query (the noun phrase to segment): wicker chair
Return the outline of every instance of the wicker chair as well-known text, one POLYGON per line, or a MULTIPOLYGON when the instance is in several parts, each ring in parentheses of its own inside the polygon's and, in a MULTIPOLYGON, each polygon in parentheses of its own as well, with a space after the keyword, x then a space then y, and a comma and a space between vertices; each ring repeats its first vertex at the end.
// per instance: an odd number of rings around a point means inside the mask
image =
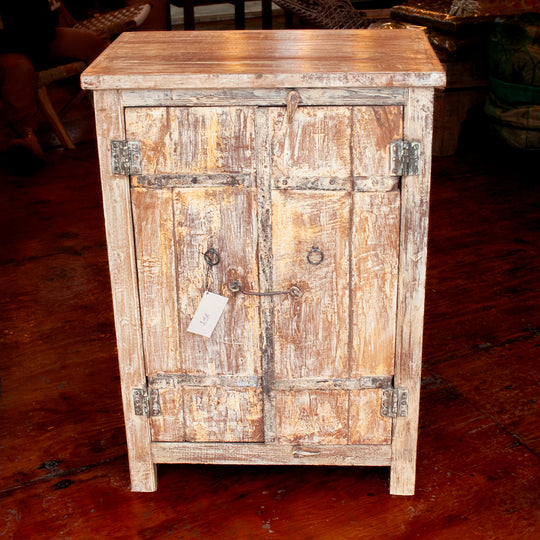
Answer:
POLYGON ((79 21, 73 24, 73 28, 83 29, 88 30, 101 35, 111 40, 123 32, 133 30, 140 26, 146 19, 151 9, 151 5, 147 3, 141 3, 106 13, 98 14, 83 21, 79 21))
POLYGON ((274 3, 283 9, 296 15, 306 22, 313 25, 318 28, 331 29, 347 29, 366 28, 370 23, 364 13, 354 8, 349 0, 273 0, 274 3))
MULTIPOLYGON (((39 109, 47 120, 64 148, 73 149, 74 145, 60 118, 68 109, 83 98, 87 91, 82 91, 72 100, 58 112, 54 109, 48 94, 47 87, 51 84, 80 74, 87 67, 81 60, 60 65, 38 72, 38 83, 37 98, 39 109)), ((84 21, 71 20, 70 27, 88 30, 101 35, 110 40, 114 39, 122 32, 132 30, 141 25, 147 17, 151 8, 150 4, 139 4, 114 11, 96 15, 84 21)), ((64 7, 64 18, 69 16, 64 7)))

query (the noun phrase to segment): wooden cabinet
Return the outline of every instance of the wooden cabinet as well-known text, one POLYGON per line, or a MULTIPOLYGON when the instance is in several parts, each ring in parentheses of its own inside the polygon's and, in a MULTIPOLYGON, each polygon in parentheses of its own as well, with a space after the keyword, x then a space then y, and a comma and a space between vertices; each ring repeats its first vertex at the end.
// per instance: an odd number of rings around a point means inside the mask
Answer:
POLYGON ((104 205, 132 486, 135 491, 156 490, 156 463, 318 464, 391 466, 391 493, 410 494, 414 489, 429 193, 433 89, 444 84, 444 73, 421 31, 255 31, 251 32, 154 33, 123 34, 82 76, 83 86, 94 90, 104 205), (205 291, 227 298, 226 306, 209 338, 187 330, 205 291))

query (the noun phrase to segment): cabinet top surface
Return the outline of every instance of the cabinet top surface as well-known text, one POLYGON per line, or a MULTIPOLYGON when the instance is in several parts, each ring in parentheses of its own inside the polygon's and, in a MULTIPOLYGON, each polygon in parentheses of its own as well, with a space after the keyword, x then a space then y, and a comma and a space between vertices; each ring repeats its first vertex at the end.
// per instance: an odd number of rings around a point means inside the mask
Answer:
POLYGON ((429 87, 444 86, 446 75, 422 30, 260 30, 262 31, 142 32, 124 33, 103 52, 81 76, 82 87, 90 89, 228 88, 315 87, 429 87))

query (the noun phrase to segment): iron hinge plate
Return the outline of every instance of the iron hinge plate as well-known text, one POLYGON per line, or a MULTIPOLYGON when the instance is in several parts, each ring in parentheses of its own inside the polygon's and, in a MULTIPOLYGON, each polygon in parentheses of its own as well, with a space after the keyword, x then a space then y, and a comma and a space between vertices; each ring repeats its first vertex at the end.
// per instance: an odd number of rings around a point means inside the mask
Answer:
POLYGON ((111 141, 112 163, 112 170, 113 174, 126 175, 126 176, 142 174, 141 157, 141 145, 139 141, 113 140, 111 141))
POLYGON ((408 403, 409 393, 408 389, 401 388, 382 389, 381 414, 384 417, 393 418, 404 417, 408 417, 408 403))
POLYGON ((158 389, 133 389, 133 402, 135 415, 142 416, 152 417, 161 415, 161 411, 159 391, 158 389))
POLYGON ((419 175, 420 171, 420 149, 421 151, 420 141, 394 141, 390 143, 390 166, 392 175, 397 176, 406 176, 419 175))

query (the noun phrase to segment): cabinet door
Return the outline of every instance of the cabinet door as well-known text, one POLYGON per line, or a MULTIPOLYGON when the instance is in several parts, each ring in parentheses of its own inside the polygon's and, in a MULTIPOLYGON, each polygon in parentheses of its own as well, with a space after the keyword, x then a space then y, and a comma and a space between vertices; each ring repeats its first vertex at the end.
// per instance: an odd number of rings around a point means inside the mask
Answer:
POLYGON ((160 389, 161 415, 151 418, 153 441, 217 442, 251 442, 263 440, 259 306, 256 298, 243 295, 234 296, 226 286, 231 280, 238 280, 255 290, 258 286, 256 181, 254 171, 254 109, 233 107, 214 108, 154 107, 125 109, 127 138, 141 141, 142 173, 132 179, 132 205, 145 361, 149 386, 160 389), (210 339, 186 331, 205 290, 227 296, 228 304, 210 339), (206 252, 212 262, 220 261, 211 267, 205 259, 206 252))
POLYGON ((272 196, 272 240, 274 289, 285 290, 294 285, 302 290, 302 297, 287 296, 274 300, 274 352, 275 428, 277 442, 299 444, 388 444, 391 439, 391 420, 381 417, 381 389, 372 387, 390 383, 394 362, 400 200, 397 180, 389 175, 389 143, 402 137, 402 107, 300 107, 290 122, 285 111, 277 108, 270 111, 272 196))

